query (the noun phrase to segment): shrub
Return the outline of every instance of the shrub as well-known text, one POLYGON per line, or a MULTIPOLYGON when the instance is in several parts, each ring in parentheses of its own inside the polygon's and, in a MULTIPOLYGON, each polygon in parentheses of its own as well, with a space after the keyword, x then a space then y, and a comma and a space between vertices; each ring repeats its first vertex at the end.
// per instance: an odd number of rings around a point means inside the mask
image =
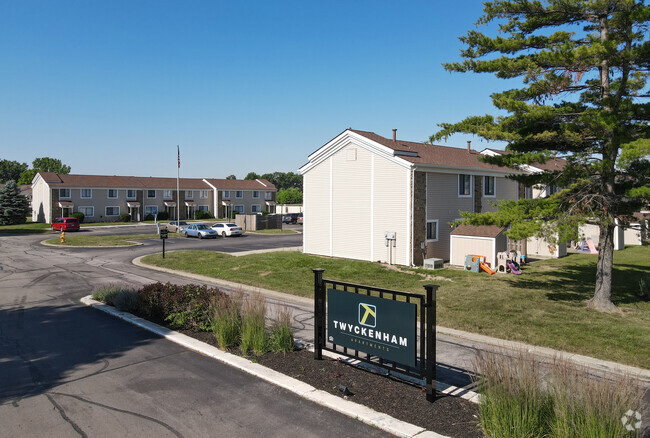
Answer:
POLYGON ((234 220, 235 218, 236 220, 236 216, 238 213, 234 211, 232 212, 231 213, 230 218, 234 220))
POLYGON ((209 211, 206 211, 198 210, 194 212, 194 219, 196 220, 209 219, 213 217, 209 211))
POLYGON ((165 211, 162 211, 157 214, 157 220, 160 221, 165 221, 169 219, 169 213, 165 211))
POLYGON ((119 310, 125 312, 133 313, 137 311, 138 307, 138 291, 133 289, 125 289, 116 294, 113 299, 114 306, 119 310))
POLYGON ((146 221, 153 221, 155 219, 154 215, 150 214, 147 214, 144 219, 146 221))
POLYGON ((131 215, 127 213, 122 213, 121 215, 120 213, 119 220, 121 222, 130 222, 131 220, 131 215))
POLYGON ((243 354, 247 354, 250 349, 257 355, 265 353, 268 349, 268 337, 265 324, 266 310, 266 305, 264 297, 259 294, 254 294, 244 301, 241 314, 241 338, 240 347, 243 354))
POLYGON ((128 286, 117 284, 108 284, 106 285, 100 286, 95 289, 92 294, 92 298, 98 301, 101 301, 109 305, 114 306, 114 298, 120 293, 125 290, 129 290, 128 286))
POLYGON ((278 352, 289 352, 294 350, 294 338, 291 326, 291 312, 289 308, 284 307, 278 310, 273 324, 271 328, 270 339, 269 343, 271 351, 278 352))
POLYGON ((173 327, 203 330, 209 330, 212 325, 212 314, 210 308, 210 304, 215 297, 224 296, 223 292, 215 288, 192 284, 181 286, 168 283, 164 284, 159 282, 154 284, 146 285, 139 292, 137 305, 139 313, 158 321, 167 320, 173 327))
POLYGON ((83 223, 85 218, 85 217, 84 213, 80 212, 75 212, 71 214, 71 217, 77 218, 79 222, 79 223, 83 223))
POLYGON ((213 330, 219 346, 223 349, 229 349, 237 345, 240 337, 241 327, 241 312, 242 294, 240 290, 232 297, 223 295, 215 298, 212 303, 213 321, 213 330))

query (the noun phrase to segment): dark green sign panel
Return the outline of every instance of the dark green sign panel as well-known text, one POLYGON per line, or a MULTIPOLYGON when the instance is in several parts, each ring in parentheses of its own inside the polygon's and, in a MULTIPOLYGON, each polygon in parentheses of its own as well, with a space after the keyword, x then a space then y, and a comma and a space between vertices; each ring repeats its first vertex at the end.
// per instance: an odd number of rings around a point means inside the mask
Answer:
POLYGON ((327 340, 332 343, 383 358, 383 359, 414 367, 416 366, 416 336, 417 308, 415 304, 396 301, 342 291, 329 288, 327 298, 328 320, 327 340))

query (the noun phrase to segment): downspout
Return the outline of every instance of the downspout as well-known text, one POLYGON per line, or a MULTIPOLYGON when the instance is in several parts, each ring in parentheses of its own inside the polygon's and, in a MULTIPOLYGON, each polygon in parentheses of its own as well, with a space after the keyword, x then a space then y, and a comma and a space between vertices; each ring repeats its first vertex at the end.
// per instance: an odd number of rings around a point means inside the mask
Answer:
POLYGON ((411 238, 410 247, 411 247, 409 264, 415 268, 415 264, 413 263, 414 257, 414 200, 415 196, 414 195, 414 175, 415 169, 414 165, 411 169, 411 213, 410 211, 411 219, 410 221, 411 225, 411 238))

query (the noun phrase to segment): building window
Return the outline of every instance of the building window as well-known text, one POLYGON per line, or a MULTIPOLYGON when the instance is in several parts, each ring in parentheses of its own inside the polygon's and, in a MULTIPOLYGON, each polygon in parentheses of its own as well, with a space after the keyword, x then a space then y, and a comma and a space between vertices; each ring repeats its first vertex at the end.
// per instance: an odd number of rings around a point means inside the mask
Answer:
POLYGON ((108 189, 107 192, 107 197, 110 199, 117 199, 118 197, 118 190, 116 189, 108 189))
POLYGON ((130 190, 127 190, 127 199, 136 199, 137 195, 136 194, 136 190, 132 189, 128 189, 130 190))
POLYGON ((163 190, 163 199, 168 200, 173 199, 173 190, 163 190))
POLYGON ((84 214, 85 217, 94 217, 94 207, 90 206, 92 207, 79 207, 78 210, 79 212, 84 214))
POLYGON ((223 199, 230 199, 230 191, 226 190, 224 190, 223 193, 223 199))
POLYGON ((484 196, 491 196, 491 197, 495 196, 495 177, 493 176, 484 176, 483 186, 484 196))
POLYGON ((548 185, 546 191, 547 195, 545 196, 550 196, 560 191, 558 187, 554 185, 548 185))
POLYGON ((119 216, 120 214, 120 207, 118 206, 111 206, 109 207, 105 207, 105 216, 119 216))
POLYGON ((209 206, 207 205, 199 205, 198 208, 198 210, 204 212, 208 212, 209 210, 209 206))
POLYGON ((193 199, 193 191, 185 191, 185 198, 188 199, 193 199))
POLYGON ((258 199, 260 197, 259 192, 260 191, 253 191, 253 195, 252 195, 254 199, 258 199))
POLYGON ((234 205, 233 210, 234 212, 242 214, 244 213, 244 205, 234 205))
POLYGON ((70 189, 59 189, 59 198, 70 198, 71 196, 71 194, 70 189))
POLYGON ((84 199, 88 199, 92 198, 92 189, 81 189, 80 193, 80 197, 84 199))
POLYGON ((259 204, 253 204, 255 205, 251 205, 251 211, 252 213, 256 213, 261 212, 261 209, 259 204))
POLYGON ((156 191, 154 190, 147 190, 147 198, 156 198, 156 191))
POLYGON ((207 190, 200 190, 199 195, 200 199, 207 199, 209 195, 209 191, 207 190))
POLYGON ((152 206, 145 206, 145 216, 149 215, 153 215, 153 216, 157 215, 158 211, 158 207, 154 205, 152 206))
POLYGON ((438 241, 438 221, 437 219, 435 220, 428 220, 426 226, 426 237, 427 241, 438 241))
POLYGON ((471 196, 471 175, 459 174, 458 177, 458 196, 471 196))
POLYGON ((236 193, 235 197, 238 198, 243 198, 243 191, 236 191, 236 193))
POLYGON ((272 200, 272 192, 268 191, 266 191, 265 194, 265 200, 268 201, 272 200))

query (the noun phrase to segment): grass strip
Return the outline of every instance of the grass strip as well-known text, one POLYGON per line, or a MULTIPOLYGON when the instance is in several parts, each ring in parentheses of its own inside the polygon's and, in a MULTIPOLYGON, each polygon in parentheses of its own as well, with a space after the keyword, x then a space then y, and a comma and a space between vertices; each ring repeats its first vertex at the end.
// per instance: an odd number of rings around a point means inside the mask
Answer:
POLYGON ((535 262, 524 266, 522 275, 501 274, 492 276, 451 269, 431 271, 366 262, 313 256, 291 251, 256 254, 239 257, 208 251, 180 251, 169 253, 164 261, 159 253, 145 257, 143 263, 179 270, 306 297, 313 296, 313 268, 325 268, 325 278, 423 294, 425 284, 440 284, 437 299, 437 319, 439 325, 504 339, 524 342, 650 369, 650 303, 642 300, 639 293, 639 281, 650 269, 650 247, 629 247, 615 252, 612 298, 622 311, 618 314, 605 314, 586 307, 584 302, 593 296, 597 256, 585 254, 572 254, 564 258, 535 262))
MULTIPOLYGON (((70 233, 66 233, 65 239, 65 243, 61 243, 60 238, 50 239, 46 241, 49 244, 60 246, 91 247, 106 247, 127 246, 138 245, 132 240, 137 240, 160 239, 158 234, 134 234, 126 235, 104 236, 97 236, 81 235, 70 233)), ((181 234, 173 233, 169 233, 169 238, 179 237, 181 234)))

